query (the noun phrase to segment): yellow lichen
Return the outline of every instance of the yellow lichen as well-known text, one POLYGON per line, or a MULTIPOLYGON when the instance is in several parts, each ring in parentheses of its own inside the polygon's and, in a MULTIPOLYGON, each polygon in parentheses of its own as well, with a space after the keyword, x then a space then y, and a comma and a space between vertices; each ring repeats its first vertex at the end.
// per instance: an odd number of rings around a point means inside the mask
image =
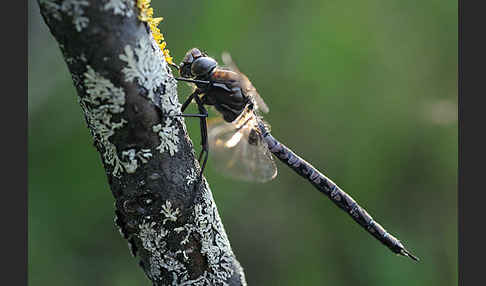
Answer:
POLYGON ((173 60, 168 49, 166 49, 167 44, 164 40, 164 37, 160 30, 159 31, 158 24, 164 19, 161 17, 153 18, 153 8, 150 7, 151 0, 137 0, 137 6, 139 9, 139 13, 138 17, 141 21, 146 22, 149 26, 151 30, 153 36, 159 47, 162 51, 166 61, 170 64, 174 66, 173 60))

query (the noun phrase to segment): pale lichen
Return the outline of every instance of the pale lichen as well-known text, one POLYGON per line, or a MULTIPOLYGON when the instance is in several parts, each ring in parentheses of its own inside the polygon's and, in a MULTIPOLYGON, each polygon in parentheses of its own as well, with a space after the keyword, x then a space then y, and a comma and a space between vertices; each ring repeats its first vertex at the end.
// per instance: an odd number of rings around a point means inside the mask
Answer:
POLYGON ((126 45, 124 49, 125 53, 119 56, 121 60, 126 62, 127 66, 121 69, 125 76, 125 80, 128 82, 135 81, 141 86, 148 90, 147 96, 150 100, 155 101, 154 93, 160 88, 163 83, 168 81, 167 64, 163 59, 160 49, 154 47, 150 38, 142 37, 134 49, 130 45, 126 45))
POLYGON ((180 113, 180 104, 177 97, 177 90, 175 81, 167 72, 167 63, 156 43, 153 39, 146 37, 142 37, 134 48, 129 45, 125 45, 124 52, 118 57, 127 64, 122 70, 126 82, 135 82, 148 91, 146 97, 160 107, 164 114, 168 116, 163 124, 157 124, 153 126, 152 131, 158 134, 161 142, 157 149, 160 153, 167 152, 172 156, 178 151, 179 137, 179 129, 176 123, 180 122, 180 118, 173 116, 180 113), (164 86, 165 94, 160 97, 160 104, 156 96, 157 92, 161 93, 164 86))
POLYGON ((161 124, 153 125, 152 129, 154 133, 158 134, 160 141, 160 145, 155 148, 161 153, 168 151, 172 157, 178 150, 178 145, 180 140, 178 135, 179 133, 179 128, 174 124, 173 119, 168 117, 165 121, 164 126, 161 124))
POLYGON ((92 67, 88 65, 87 70, 84 74, 84 84, 86 91, 86 96, 80 98, 79 102, 85 114, 89 128, 97 146, 103 150, 102 156, 105 163, 113 167, 112 175, 118 176, 123 169, 121 160, 119 159, 115 145, 109 139, 115 132, 115 130, 121 128, 127 121, 122 118, 117 121, 112 121, 113 115, 122 113, 124 109, 125 99, 125 95, 123 89, 114 86, 110 81, 94 71, 92 67))
POLYGON ((195 170, 192 168, 187 171, 186 181, 186 185, 189 186, 196 182, 197 178, 197 174, 195 170))
POLYGON ((170 285, 228 285, 227 282, 234 273, 235 269, 240 272, 240 278, 242 285, 246 285, 244 274, 239 264, 233 266, 234 256, 210 192, 206 191, 202 195, 201 202, 195 205, 191 218, 191 222, 172 229, 165 224, 169 222, 176 223, 181 212, 178 208, 174 209, 171 201, 166 201, 162 208, 161 214, 163 218, 162 224, 158 225, 154 222, 145 222, 140 225, 138 236, 141 240, 144 249, 148 252, 150 265, 146 269, 150 278, 155 281, 160 279, 162 269, 172 275, 172 281, 170 285), (205 257, 208 268, 198 277, 192 279, 188 269, 190 258, 188 254, 198 250, 205 257), (179 249, 168 249, 169 236, 173 242, 174 235, 179 235, 185 231, 184 239, 179 244, 179 249), (189 240, 199 241, 201 247, 197 250, 188 244, 189 240))
POLYGON ((60 5, 56 3, 52 0, 40 0, 39 3, 42 8, 55 19, 59 21, 63 19, 62 18, 60 12, 60 5))
POLYGON ((234 271, 232 263, 234 256, 216 207, 213 201, 212 195, 209 191, 205 191, 202 196, 202 203, 195 206, 195 222, 194 227, 192 230, 199 234, 201 241, 201 253, 206 256, 210 271, 207 272, 208 285, 226 285, 226 281, 232 276, 234 271))
POLYGON ((89 22, 89 18, 87 18, 84 14, 84 8, 82 7, 87 7, 89 6, 89 2, 85 0, 66 0, 62 2, 61 6, 61 10, 73 18, 72 22, 79 33, 82 29, 87 27, 89 22))
POLYGON ((119 224, 119 223, 118 219, 119 220, 118 216, 115 216, 114 218, 114 222, 113 220, 115 226, 116 226, 119 232, 122 237, 126 237, 126 235, 123 231, 119 224))
POLYGON ((139 166, 139 162, 142 164, 147 163, 152 156, 151 149, 145 149, 137 150, 133 148, 123 151, 120 159, 116 146, 110 141, 110 137, 114 135, 116 130, 124 126, 127 121, 121 117, 118 122, 113 120, 113 115, 120 114, 124 111, 125 99, 125 94, 122 88, 114 86, 112 82, 94 71, 92 67, 88 65, 87 70, 84 74, 84 85, 87 95, 80 99, 80 104, 85 114, 89 128, 97 146, 102 150, 102 156, 105 163, 113 168, 112 175, 120 178, 121 172, 134 173, 139 166))
POLYGON ((112 10, 115 15, 120 15, 128 17, 131 17, 133 14, 133 10, 135 5, 135 1, 133 0, 109 0, 109 2, 104 5, 104 9, 107 10, 112 10))
POLYGON ((65 60, 68 65, 71 65, 80 62, 86 63, 87 61, 87 60, 86 56, 82 53, 78 56, 72 57, 68 56, 64 51, 64 48, 61 48, 65 57, 65 60))
MULTIPOLYGON (((143 222, 139 227, 139 231, 137 235, 141 241, 143 248, 149 253, 149 268, 146 270, 148 275, 151 280, 156 281, 160 279, 161 269, 162 268, 170 272, 179 272, 185 268, 184 264, 177 259, 177 253, 170 251, 167 247, 167 243, 165 240, 170 232, 163 227, 167 220, 164 220, 159 230, 156 230, 157 226, 156 222, 143 222)), ((171 215, 177 216, 177 213, 170 211, 171 215)), ((166 207, 168 204, 170 210, 170 203, 166 202, 166 207)), ((174 217, 176 221, 178 217, 174 217)))
POLYGON ((164 224, 168 221, 170 221, 175 222, 177 219, 177 215, 180 214, 179 208, 173 209, 172 210, 172 205, 170 201, 167 200, 163 206, 162 204, 162 209, 160 213, 164 215, 165 217, 163 221, 163 225, 164 224))
POLYGON ((139 165, 138 160, 142 163, 147 163, 150 158, 152 157, 151 150, 149 149, 142 149, 138 151, 134 149, 128 149, 130 150, 123 151, 122 154, 122 163, 126 172, 129 173, 133 173, 135 172, 139 165))
POLYGON ((84 28, 88 26, 89 20, 84 14, 84 10, 83 7, 89 6, 89 2, 85 0, 65 0, 60 4, 57 3, 51 0, 40 0, 40 5, 44 7, 45 11, 46 11, 55 19, 61 21, 63 13, 67 15, 72 17, 72 22, 74 25, 76 30, 79 32, 84 28))

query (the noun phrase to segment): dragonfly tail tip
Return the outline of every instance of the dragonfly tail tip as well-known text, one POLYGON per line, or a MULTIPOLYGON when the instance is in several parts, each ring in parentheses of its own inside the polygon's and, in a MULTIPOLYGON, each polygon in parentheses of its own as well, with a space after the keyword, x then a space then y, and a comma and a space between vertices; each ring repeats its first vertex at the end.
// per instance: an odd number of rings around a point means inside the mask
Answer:
POLYGON ((403 249, 402 249, 400 253, 401 255, 406 256, 412 259, 413 260, 417 261, 417 262, 421 260, 416 256, 415 256, 408 251, 409 250, 403 249))

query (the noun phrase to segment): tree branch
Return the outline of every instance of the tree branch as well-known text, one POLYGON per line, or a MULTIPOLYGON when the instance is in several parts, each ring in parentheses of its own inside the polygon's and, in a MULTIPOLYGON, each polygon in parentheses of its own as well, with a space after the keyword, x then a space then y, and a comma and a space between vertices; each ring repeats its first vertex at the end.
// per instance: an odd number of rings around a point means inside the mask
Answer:
POLYGON ((103 1, 87 0, 38 0, 42 16, 59 45, 72 77, 88 127, 94 139, 94 145, 100 154, 115 201, 116 222, 123 237, 127 239, 133 255, 140 257, 140 264, 147 276, 156 285, 246 285, 244 273, 233 253, 206 180, 201 183, 196 182, 199 166, 195 159, 192 144, 187 134, 183 119, 171 116, 180 110, 175 81, 161 51, 154 40, 147 25, 138 19, 134 0, 107 0, 103 1))

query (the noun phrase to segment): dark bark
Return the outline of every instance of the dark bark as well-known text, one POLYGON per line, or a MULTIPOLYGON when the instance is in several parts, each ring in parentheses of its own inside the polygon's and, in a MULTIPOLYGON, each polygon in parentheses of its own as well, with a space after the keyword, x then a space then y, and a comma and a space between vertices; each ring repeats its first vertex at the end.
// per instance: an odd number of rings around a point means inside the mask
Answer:
POLYGON ((244 274, 232 251, 206 181, 197 183, 199 168, 183 120, 170 115, 179 112, 180 105, 177 98, 176 83, 166 62, 153 39, 147 26, 137 18, 138 11, 133 0, 67 0, 63 1, 39 0, 42 15, 52 34, 59 44, 70 72, 96 148, 100 154, 115 201, 116 222, 123 237, 128 240, 133 255, 138 257, 142 268, 155 285, 246 285, 244 274))

